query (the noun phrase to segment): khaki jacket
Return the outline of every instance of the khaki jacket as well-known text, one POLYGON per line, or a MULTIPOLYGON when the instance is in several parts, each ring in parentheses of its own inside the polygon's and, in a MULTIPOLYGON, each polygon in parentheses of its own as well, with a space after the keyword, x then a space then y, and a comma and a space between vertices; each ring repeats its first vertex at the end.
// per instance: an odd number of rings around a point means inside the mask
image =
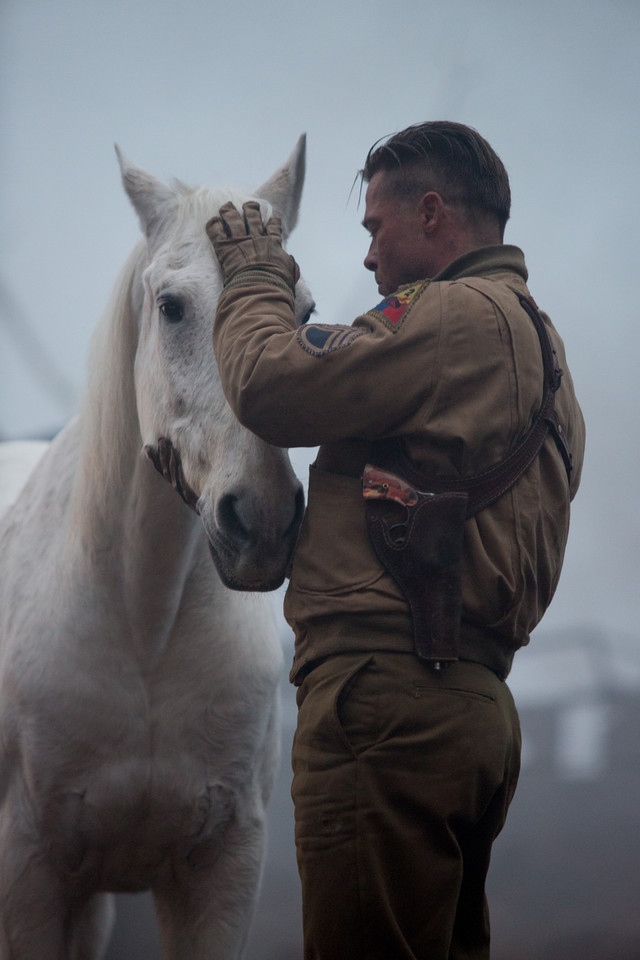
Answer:
MULTIPOLYGON (((540 346, 533 323, 519 304, 517 293, 527 294, 525 260, 519 248, 504 245, 478 249, 456 260, 435 278, 403 288, 346 327, 314 324, 295 329, 292 295, 274 282, 231 283, 220 298, 214 329, 214 346, 225 393, 238 418, 255 433, 278 446, 321 446, 310 476, 308 501, 285 602, 285 615, 297 635, 292 680, 299 683, 311 664, 333 653, 380 650, 409 651, 414 649, 408 608, 397 585, 381 566, 369 541, 360 481, 353 476, 366 462, 372 440, 403 435, 410 455, 423 472, 434 479, 459 479, 492 467, 526 433, 543 397, 543 372, 540 346)), ((463 618, 460 655, 507 675, 515 651, 525 643, 551 601, 559 579, 569 526, 569 503, 578 488, 584 451, 584 425, 559 335, 545 316, 564 373, 556 398, 556 409, 573 456, 571 482, 552 436, 523 477, 501 499, 466 522, 462 574, 463 618)))

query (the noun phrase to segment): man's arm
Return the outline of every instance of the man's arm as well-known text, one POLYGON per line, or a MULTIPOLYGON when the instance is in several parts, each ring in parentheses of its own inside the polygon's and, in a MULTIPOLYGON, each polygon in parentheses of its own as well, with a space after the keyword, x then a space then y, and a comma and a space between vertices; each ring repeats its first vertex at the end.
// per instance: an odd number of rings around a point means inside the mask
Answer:
POLYGON ((314 325, 296 328, 294 311, 295 261, 282 249, 278 225, 271 221, 264 226, 254 206, 243 219, 237 211, 226 208, 206 227, 223 270, 225 287, 219 301, 212 338, 225 395, 240 421, 263 439, 281 446, 313 446, 348 437, 374 438, 399 431, 424 400, 439 334, 439 314, 431 331, 424 325, 419 337, 404 329, 392 330, 370 314, 357 318, 352 326, 314 325))

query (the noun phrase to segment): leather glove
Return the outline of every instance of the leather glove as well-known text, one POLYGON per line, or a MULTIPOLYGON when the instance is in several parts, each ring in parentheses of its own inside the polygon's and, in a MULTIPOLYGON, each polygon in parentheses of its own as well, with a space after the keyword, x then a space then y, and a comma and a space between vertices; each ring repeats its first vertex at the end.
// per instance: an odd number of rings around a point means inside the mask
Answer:
POLYGON ((158 438, 157 449, 150 445, 144 446, 144 453, 153 464, 155 468, 171 485, 190 508, 197 512, 197 503, 199 498, 186 481, 183 471, 179 452, 168 438, 158 438))
POLYGON ((272 279, 276 277, 293 292, 300 274, 296 261, 282 248, 282 230, 280 218, 271 217, 264 225, 258 204, 255 200, 244 203, 242 215, 230 201, 219 208, 219 213, 207 223, 206 230, 221 266, 225 285, 240 273, 248 271, 259 274, 269 274, 272 279))

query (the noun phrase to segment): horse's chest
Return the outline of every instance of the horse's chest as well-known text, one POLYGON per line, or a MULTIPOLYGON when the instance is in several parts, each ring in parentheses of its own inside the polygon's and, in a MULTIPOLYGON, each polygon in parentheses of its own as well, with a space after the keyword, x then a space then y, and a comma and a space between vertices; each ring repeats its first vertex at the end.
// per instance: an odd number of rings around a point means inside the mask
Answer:
POLYGON ((73 657, 58 657, 48 644, 46 665, 35 670, 18 649, 5 673, 0 718, 6 750, 5 765, 10 786, 6 804, 19 824, 29 820, 29 832, 42 855, 53 859, 55 869, 83 889, 139 890, 153 885, 161 875, 214 858, 230 821, 251 816, 260 791, 257 774, 271 707, 271 688, 255 684, 248 695, 245 671, 225 672, 223 664, 184 651, 165 669, 144 675, 132 658, 110 652, 109 644, 100 648, 78 645, 73 657))
POLYGON ((233 709, 225 716, 226 697, 203 698, 194 681, 189 698, 179 694, 155 700, 154 693, 133 685, 114 700, 109 691, 80 685, 74 695, 42 702, 30 735, 21 737, 22 769, 39 835, 45 840, 58 870, 81 883, 123 890, 143 889, 181 862, 195 862, 209 853, 237 808, 251 795, 252 757, 257 746, 254 725, 245 718, 241 722, 233 709), (238 726, 232 738, 230 726, 238 726))
POLYGON ((81 881, 120 890, 144 889, 163 873, 204 856, 222 833, 233 814, 239 799, 230 783, 214 777, 214 771, 207 772, 196 764, 185 763, 185 758, 170 765, 135 761, 107 764, 89 773, 71 788, 64 790, 48 807, 43 831, 56 839, 51 848, 60 870, 81 881))

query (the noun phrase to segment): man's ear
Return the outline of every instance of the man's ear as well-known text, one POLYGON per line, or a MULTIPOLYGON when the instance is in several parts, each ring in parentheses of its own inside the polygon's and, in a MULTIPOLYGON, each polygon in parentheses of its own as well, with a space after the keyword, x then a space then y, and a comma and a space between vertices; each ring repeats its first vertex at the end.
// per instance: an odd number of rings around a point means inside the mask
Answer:
POLYGON ((444 202, 440 194, 435 191, 429 191, 420 198, 419 205, 420 213, 424 230, 429 233, 433 233, 434 229, 438 227, 441 223, 444 210, 444 202))

